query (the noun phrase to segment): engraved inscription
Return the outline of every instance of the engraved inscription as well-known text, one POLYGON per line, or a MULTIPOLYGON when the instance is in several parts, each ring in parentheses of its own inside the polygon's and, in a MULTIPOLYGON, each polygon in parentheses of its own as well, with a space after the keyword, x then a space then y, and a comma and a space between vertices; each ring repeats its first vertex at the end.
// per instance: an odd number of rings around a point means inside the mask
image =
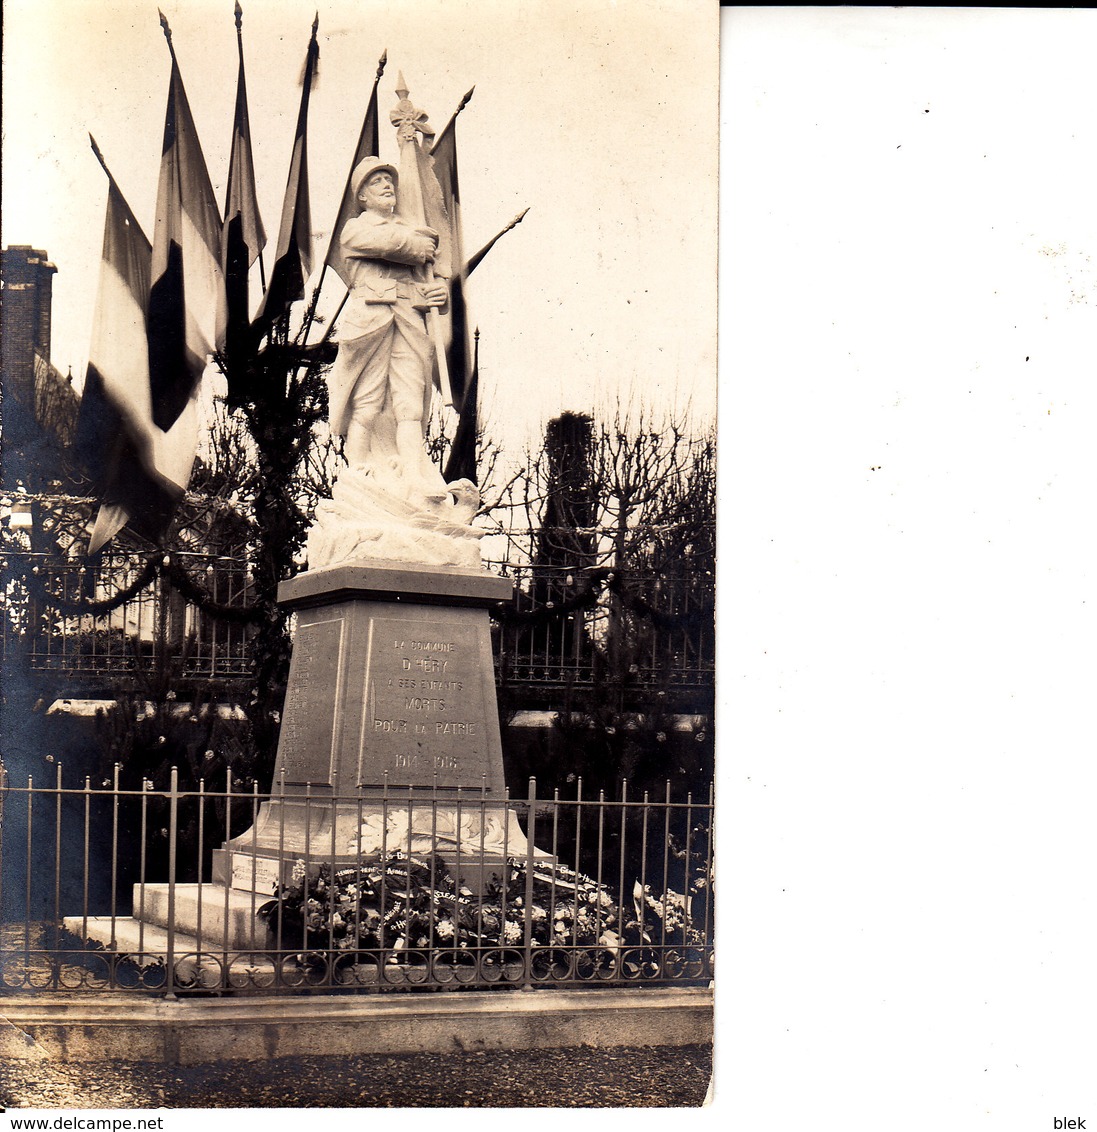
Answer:
POLYGON ((271 893, 280 879, 279 861, 270 858, 254 857, 244 854, 232 853, 232 888, 261 893, 271 893))
POLYGON ((460 761, 456 756, 444 755, 425 756, 412 752, 397 752, 394 757, 395 767, 402 769, 412 768, 420 770, 447 770, 460 771, 460 761))
POLYGON ((479 786, 487 768, 486 717, 478 635, 471 624, 377 618, 372 623, 366 681, 362 782, 377 784, 386 770, 391 785, 414 785, 479 786))
POLYGON ((334 744, 335 717, 338 700, 339 662, 343 639, 343 621, 334 619, 299 626, 295 635, 290 676, 284 708, 279 744, 279 766, 289 782, 330 783, 334 744))

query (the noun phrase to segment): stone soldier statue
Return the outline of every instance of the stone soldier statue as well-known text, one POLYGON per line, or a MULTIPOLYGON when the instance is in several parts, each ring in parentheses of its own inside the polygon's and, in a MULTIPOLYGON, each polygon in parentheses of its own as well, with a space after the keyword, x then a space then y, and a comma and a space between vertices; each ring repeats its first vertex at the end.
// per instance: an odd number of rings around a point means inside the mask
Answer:
POLYGON ((439 236, 432 228, 412 226, 396 214, 398 171, 375 157, 367 157, 354 169, 351 183, 363 212, 346 223, 340 237, 350 276, 351 292, 340 321, 339 354, 329 374, 329 419, 333 433, 345 437, 345 454, 351 467, 363 465, 378 473, 398 473, 406 490, 441 499, 447 487, 427 455, 423 441, 430 401, 435 349, 423 323, 428 308, 445 309, 448 297, 447 283, 424 270, 434 263, 439 236))

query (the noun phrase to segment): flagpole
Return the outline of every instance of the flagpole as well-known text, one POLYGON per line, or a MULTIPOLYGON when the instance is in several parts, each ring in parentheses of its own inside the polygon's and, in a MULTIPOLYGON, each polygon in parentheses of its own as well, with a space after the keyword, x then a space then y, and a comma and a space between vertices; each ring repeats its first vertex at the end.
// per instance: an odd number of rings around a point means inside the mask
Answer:
MULTIPOLYGON (((269 282, 252 327, 257 338, 268 337, 277 329, 284 345, 290 342, 288 318, 291 304, 307 295, 307 283, 313 267, 311 213, 308 190, 307 139, 308 111, 312 87, 318 77, 318 13, 313 22, 301 82, 302 89, 289 172, 280 218, 276 257, 269 282)), ((304 322, 294 337, 294 343, 300 345, 304 322)))
POLYGON ((466 278, 476 268, 499 239, 523 220, 529 210, 528 206, 509 223, 468 261, 465 267, 466 278))
MULTIPOLYGON (((421 227, 425 224, 425 210, 421 180, 419 174, 419 156, 422 152, 416 134, 430 132, 425 115, 414 107, 408 98, 409 92, 401 72, 399 78, 400 86, 396 91, 399 101, 390 115, 391 122, 397 129, 397 138, 401 153, 400 193, 410 198, 410 213, 421 227), (418 152, 413 155, 408 153, 408 146, 413 146, 418 152)), ((444 403, 452 407, 453 397, 445 352, 445 344, 442 327, 436 307, 428 307, 424 314, 428 333, 433 340, 440 387, 444 403)), ((429 262, 423 266, 423 280, 428 286, 435 282, 433 264, 429 262)))
POLYGON ((89 132, 89 139, 93 152, 107 176, 112 186, 117 187, 116 183, 94 138, 89 132))
POLYGON ((325 344, 330 338, 336 327, 337 321, 345 306, 350 296, 350 291, 348 288, 336 311, 330 320, 319 345, 325 344))
MULTIPOLYGON (((387 48, 385 48, 378 62, 370 98, 367 103, 367 111, 360 133, 358 143, 344 187, 344 198, 348 190, 357 162, 366 156, 377 154, 365 154, 361 152, 369 119, 369 106, 375 107, 374 128, 376 132, 376 108, 377 88, 387 63, 387 48)), ((338 214, 330 237, 327 251, 309 310, 301 341, 307 342, 308 333, 315 314, 318 298, 325 279, 332 251, 340 235, 338 229, 338 214)), ((349 296, 349 287, 336 315, 341 312, 349 296)), ((330 328, 321 341, 326 341, 330 335, 330 328)), ((330 323, 334 326, 334 318, 330 323)))
POLYGON ((172 34, 167 19, 162 11, 158 9, 159 21, 165 36, 173 62, 177 63, 177 60, 172 40, 172 34))
MULTIPOLYGON (((152 243, 151 280, 148 297, 149 378, 153 404, 153 420, 164 432, 170 431, 200 389, 207 356, 221 349, 225 332, 226 300, 221 254, 223 224, 183 84, 166 16, 158 13, 172 60, 156 208, 156 224, 152 243)), ((190 472, 189 466, 180 472, 184 483, 190 472)), ((183 425, 190 435, 190 422, 183 425)))
MULTIPOLYGON (((302 103, 302 115, 306 113, 305 109, 311 96, 312 85, 316 82, 319 51, 317 40, 319 18, 318 10, 315 15, 303 79, 305 86, 302 103), (313 65, 313 71, 309 71, 310 60, 313 65), (312 53, 314 46, 316 51, 315 59, 312 53)), ((308 305, 305 320, 294 340, 296 344, 305 345, 314 316, 319 296, 319 292, 326 266, 326 262, 322 266, 321 277, 308 305)), ((287 342, 289 336, 288 307, 286 313, 286 336, 287 342)), ((298 132, 303 138, 302 125, 299 117, 298 132)), ((307 275, 302 281, 302 297, 303 297, 307 275)), ((303 164, 302 175, 307 175, 307 169, 303 164)))
POLYGON ((454 124, 458 116, 469 103, 475 91, 475 84, 463 97, 444 128, 437 137, 431 148, 432 153, 441 139, 454 124))
MULTIPOLYGON (((238 0, 236 0, 234 14, 238 45, 238 51, 241 73, 244 68, 244 58, 242 40, 242 8, 238 0)), ((258 254, 259 269, 262 292, 265 296, 266 286, 265 267, 263 257, 263 249, 260 248, 258 254)), ((228 219, 226 209, 226 224, 228 219)))

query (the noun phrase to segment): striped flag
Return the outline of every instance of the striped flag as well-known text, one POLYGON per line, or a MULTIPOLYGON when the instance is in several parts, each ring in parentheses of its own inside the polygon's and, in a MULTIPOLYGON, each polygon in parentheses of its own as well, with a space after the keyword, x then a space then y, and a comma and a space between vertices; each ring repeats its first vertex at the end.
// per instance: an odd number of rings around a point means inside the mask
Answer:
POLYGON ((225 283, 221 263, 221 221, 175 55, 172 50, 172 63, 157 200, 148 313, 148 349, 153 421, 166 432, 190 410, 209 356, 223 345, 226 317, 225 283))
MULTIPOLYGON (((194 454, 178 454, 178 432, 166 434, 153 423, 147 352, 146 311, 149 294, 152 248, 104 162, 109 182, 101 266, 87 371, 79 411, 75 442, 76 453, 95 486, 101 504, 89 548, 93 554, 126 524, 154 542, 163 533, 182 495, 194 454)), ((92 138, 92 146, 101 163, 103 159, 92 138)))
POLYGON ((304 297, 304 285, 312 271, 311 221, 307 161, 307 121, 310 93, 315 78, 319 52, 317 40, 318 16, 314 21, 304 69, 303 88, 288 179, 284 198, 275 260, 269 285, 258 317, 266 327, 288 312, 292 303, 304 297))
POLYGON ((365 158, 379 154, 378 83, 383 74, 387 59, 387 50, 380 58, 354 156, 350 165, 339 210, 332 229, 325 261, 340 277, 346 286, 350 285, 346 259, 341 248, 340 237, 347 221, 358 216, 361 210, 352 186, 353 171, 365 158))
MULTIPOLYGON (((440 190, 442 211, 427 209, 427 223, 432 227, 443 227, 439 250, 448 249, 450 264, 449 312, 442 316, 443 335, 454 409, 462 411, 470 370, 470 348, 465 291, 467 277, 463 248, 456 140, 456 118, 473 94, 471 89, 432 146, 433 175, 440 190)), ((424 191, 424 202, 428 201, 428 193, 424 191)))
POLYGON ((248 282, 249 271, 266 244, 266 235, 259 211, 256 191, 242 43, 242 10, 238 2, 235 7, 239 61, 236 101, 229 168, 222 242, 222 264, 226 280, 227 318, 225 346, 230 394, 242 379, 241 369, 249 342, 250 317, 248 282))

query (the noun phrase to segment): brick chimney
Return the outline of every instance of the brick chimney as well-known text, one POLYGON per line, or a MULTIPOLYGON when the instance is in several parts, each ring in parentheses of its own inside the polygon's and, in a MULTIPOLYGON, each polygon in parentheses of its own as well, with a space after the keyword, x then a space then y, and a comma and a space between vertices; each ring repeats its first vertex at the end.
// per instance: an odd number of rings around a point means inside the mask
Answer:
POLYGON ((36 353, 49 362, 51 346, 52 276, 57 270, 44 250, 19 245, 6 248, 0 253, 0 275, 2 282, 0 313, 2 320, 2 377, 5 394, 13 396, 30 409, 34 404, 34 359, 36 353))

